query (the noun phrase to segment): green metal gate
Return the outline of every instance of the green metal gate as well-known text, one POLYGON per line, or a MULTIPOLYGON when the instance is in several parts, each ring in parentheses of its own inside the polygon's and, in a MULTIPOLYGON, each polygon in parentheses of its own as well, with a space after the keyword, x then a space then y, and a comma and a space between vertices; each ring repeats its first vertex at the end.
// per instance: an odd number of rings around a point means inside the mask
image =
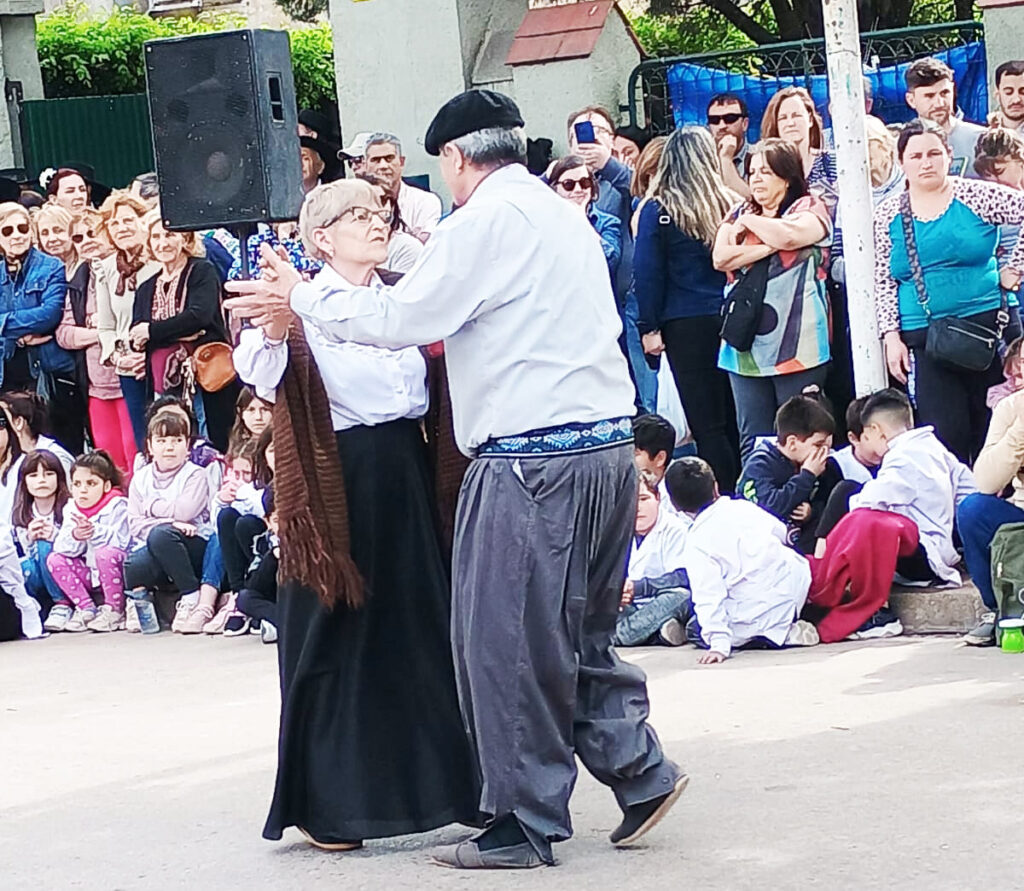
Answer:
POLYGON ((114 188, 125 187, 136 175, 155 169, 147 100, 145 93, 124 95, 22 101, 20 111, 20 120, 25 169, 34 182, 42 170, 72 162, 88 163, 95 169, 98 181, 114 188))

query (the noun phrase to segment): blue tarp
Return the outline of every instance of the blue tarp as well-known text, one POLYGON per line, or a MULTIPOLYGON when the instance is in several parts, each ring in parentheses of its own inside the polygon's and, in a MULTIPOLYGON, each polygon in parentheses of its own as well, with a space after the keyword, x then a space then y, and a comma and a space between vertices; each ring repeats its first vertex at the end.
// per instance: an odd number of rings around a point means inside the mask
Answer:
MULTIPOLYGON (((747 103, 750 113, 749 141, 755 141, 759 135, 761 119, 767 103, 776 91, 787 86, 799 86, 808 88, 820 113, 828 124, 828 88, 826 75, 777 77, 762 77, 742 74, 680 62, 668 70, 669 97, 676 126, 706 123, 706 109, 711 98, 718 93, 731 93, 741 96, 747 103)), ((975 42, 933 54, 954 69, 958 91, 958 101, 966 120, 984 123, 988 111, 987 74, 984 42, 975 42)), ((911 62, 864 72, 872 82, 874 99, 873 113, 889 124, 911 119, 915 114, 905 103, 905 71, 911 62)))

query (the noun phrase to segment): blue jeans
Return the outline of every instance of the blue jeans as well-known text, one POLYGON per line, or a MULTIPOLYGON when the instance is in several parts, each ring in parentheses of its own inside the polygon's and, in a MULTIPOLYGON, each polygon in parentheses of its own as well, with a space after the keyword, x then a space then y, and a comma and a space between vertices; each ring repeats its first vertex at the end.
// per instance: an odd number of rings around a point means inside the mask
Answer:
POLYGON ((991 545, 996 533, 1001 526, 1011 523, 1024 522, 1024 510, 998 496, 975 493, 964 499, 957 512, 957 525, 963 545, 965 562, 987 608, 993 611, 997 611, 997 603, 992 586, 991 571, 991 545))
POLYGON ((46 597, 51 603, 69 602, 67 597, 60 589, 49 570, 46 563, 47 558, 52 551, 53 545, 51 541, 39 540, 30 545, 28 554, 21 562, 27 592, 38 601, 42 602, 42 598, 46 597))
POLYGON ((617 619, 613 643, 617 646, 639 646, 645 644, 657 635, 661 627, 670 619, 674 618, 684 621, 688 618, 690 611, 690 592, 684 588, 670 588, 664 590, 653 599, 638 606, 631 604, 624 608, 617 619))
MULTIPOLYGON (((647 363, 637 325, 638 307, 635 295, 631 291, 627 296, 623 314, 623 323, 629 362, 632 368, 641 405, 647 412, 655 412, 657 404, 658 375, 647 363)), ((667 361, 663 355, 662 361, 667 361)))
POLYGON ((208 540, 204 555, 201 576, 201 583, 209 585, 221 591, 225 575, 225 567, 218 537, 215 532, 208 540))
POLYGON ((120 376, 121 389, 131 421, 133 433, 138 451, 145 454, 146 429, 147 389, 146 381, 124 376, 120 376))

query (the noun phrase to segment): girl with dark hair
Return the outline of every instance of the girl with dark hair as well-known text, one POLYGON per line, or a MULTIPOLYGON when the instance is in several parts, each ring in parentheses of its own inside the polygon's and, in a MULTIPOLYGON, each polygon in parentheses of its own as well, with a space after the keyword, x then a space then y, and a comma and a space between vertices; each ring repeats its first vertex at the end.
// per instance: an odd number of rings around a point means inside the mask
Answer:
POLYGON ((246 385, 241 388, 236 401, 235 410, 235 421, 229 436, 229 448, 251 439, 257 439, 270 424, 272 417, 273 404, 258 397, 252 388, 246 385))
POLYGON ((3 394, 0 398, 0 403, 6 410, 11 419, 12 429, 17 436, 23 453, 27 454, 33 451, 45 449, 53 454, 61 463, 67 475, 70 471, 74 458, 72 454, 53 438, 43 432, 49 428, 49 408, 46 402, 36 393, 16 391, 3 394))
POLYGON ((20 551, 26 590, 39 601, 44 611, 53 604, 45 618, 44 628, 48 631, 61 631, 73 614, 73 605, 63 593, 51 575, 46 562, 62 524, 65 509, 69 496, 65 470, 60 461, 50 451, 40 450, 27 454, 19 472, 19 480, 14 502, 12 521, 20 551))
POLYGON ((114 632, 125 628, 125 604, 123 570, 129 543, 127 502, 122 490, 123 482, 120 470, 106 451, 98 450, 79 457, 72 466, 71 479, 72 500, 66 507, 65 518, 47 563, 60 590, 77 606, 74 615, 61 630, 72 632, 114 632), (90 593, 97 588, 102 592, 103 604, 97 608, 90 593))
POLYGON ((729 274, 726 297, 736 281, 735 273, 767 260, 767 275, 762 314, 752 347, 743 353, 723 341, 718 366, 728 372, 736 406, 742 458, 750 453, 758 436, 772 434, 776 410, 791 397, 799 394, 810 384, 824 385, 830 358, 829 311, 826 276, 832 225, 830 212, 821 199, 809 194, 799 153, 788 141, 766 138, 751 148, 748 157, 751 198, 732 210, 718 229, 712 254, 715 267, 729 274))

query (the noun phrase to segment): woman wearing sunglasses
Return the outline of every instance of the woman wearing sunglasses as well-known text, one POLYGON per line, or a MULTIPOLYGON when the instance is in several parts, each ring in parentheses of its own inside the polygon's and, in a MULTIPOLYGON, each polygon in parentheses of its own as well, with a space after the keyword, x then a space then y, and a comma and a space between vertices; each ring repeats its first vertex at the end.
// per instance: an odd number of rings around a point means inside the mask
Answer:
MULTIPOLYGON (((299 827, 313 845, 335 852, 358 849, 364 840, 425 831, 453 822, 476 820, 478 800, 473 762, 457 702, 449 629, 449 566, 442 554, 433 479, 421 425, 429 402, 424 355, 416 348, 393 350, 328 339, 318 328, 293 317, 288 306, 247 312, 256 327, 244 330, 234 358, 240 375, 262 395, 276 394, 273 424, 276 458, 274 473, 275 505, 280 518, 279 655, 282 699, 277 784, 263 837, 278 840, 289 825, 299 827)), ((305 198, 299 222, 305 249, 325 266, 307 286, 317 301, 360 286, 384 289, 378 270, 387 257, 388 217, 373 186, 358 180, 342 180, 315 187, 305 198)), ((432 432, 438 419, 431 413, 425 427, 432 432)))
POLYGON ((124 474, 130 473, 136 452, 135 438, 117 373, 111 365, 102 363, 97 318, 97 289, 98 267, 102 261, 113 254, 114 248, 104 227, 102 214, 95 210, 87 208, 73 218, 70 229, 71 241, 79 262, 69 277, 68 294, 63 317, 56 333, 57 343, 73 355, 76 365, 76 375, 81 392, 87 393, 87 408, 91 439, 96 448, 106 450, 124 474))
MULTIPOLYGON (((0 207, 0 252, 4 256, 0 268, 0 319, 2 323, 3 363, 0 367, 0 391, 25 390, 35 391, 54 403, 54 417, 82 417, 77 405, 73 358, 53 338, 62 316, 67 288, 63 263, 33 246, 30 218, 27 210, 17 203, 2 203, 0 207)), ((62 428, 60 432, 68 446, 82 448, 82 431, 78 432, 76 442, 70 423, 67 430, 62 428)))
POLYGON ((580 208, 600 237, 610 275, 614 284, 622 253, 622 241, 621 224, 617 217, 599 210, 596 205, 600 190, 599 183, 589 171, 583 158, 577 155, 569 155, 557 161, 551 169, 548 182, 557 194, 580 208))

